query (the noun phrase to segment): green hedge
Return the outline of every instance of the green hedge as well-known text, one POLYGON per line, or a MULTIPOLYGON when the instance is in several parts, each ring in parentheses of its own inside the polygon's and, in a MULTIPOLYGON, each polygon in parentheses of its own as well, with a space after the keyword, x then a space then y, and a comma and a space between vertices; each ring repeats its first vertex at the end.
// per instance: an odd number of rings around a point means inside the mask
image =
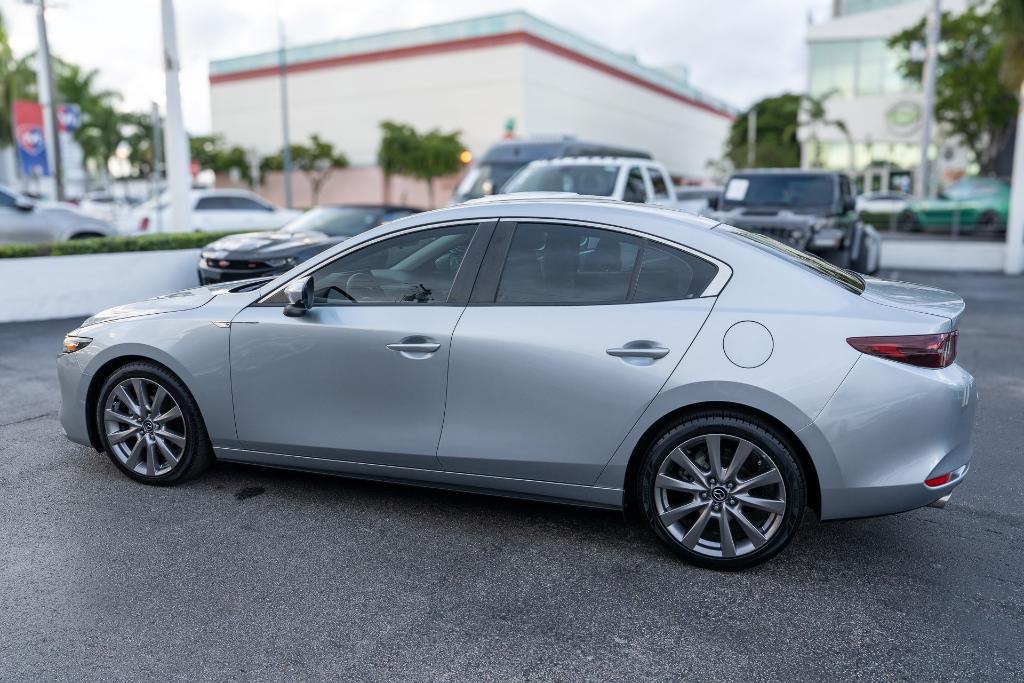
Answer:
POLYGON ((187 249, 201 248, 215 240, 239 231, 214 232, 167 233, 127 237, 109 237, 81 239, 64 242, 44 244, 20 244, 0 245, 0 258, 16 258, 107 253, 187 249))

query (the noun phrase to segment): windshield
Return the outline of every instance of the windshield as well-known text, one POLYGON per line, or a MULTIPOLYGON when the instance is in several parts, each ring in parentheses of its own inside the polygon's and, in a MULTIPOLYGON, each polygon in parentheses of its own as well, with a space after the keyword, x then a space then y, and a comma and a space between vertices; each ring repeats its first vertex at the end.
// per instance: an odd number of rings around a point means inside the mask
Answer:
POLYGON ((503 186, 513 174, 522 167, 522 163, 510 162, 506 163, 482 163, 472 169, 460 185, 456 193, 460 201, 479 198, 500 192, 503 186))
POLYGON ((513 177, 502 191, 506 193, 529 192, 572 192, 584 195, 609 196, 613 194, 619 170, 618 165, 570 165, 556 164, 531 166, 525 168, 513 177))
POLYGON ((749 242, 763 251, 776 257, 790 262, 812 271, 830 280, 836 284, 856 294, 861 294, 865 288, 865 281, 857 274, 834 265, 818 257, 793 248, 765 235, 744 230, 728 225, 722 224, 715 229, 749 242))
POLYGON ((835 179, 832 175, 784 174, 762 174, 736 175, 730 178, 723 194, 723 208, 727 209, 745 206, 765 206, 804 209, 813 209, 833 206, 835 196, 835 179))
POLYGON ((283 227, 282 231, 291 233, 307 231, 321 232, 331 236, 351 237, 377 226, 380 222, 381 209, 377 207, 318 207, 305 212, 300 216, 283 227))

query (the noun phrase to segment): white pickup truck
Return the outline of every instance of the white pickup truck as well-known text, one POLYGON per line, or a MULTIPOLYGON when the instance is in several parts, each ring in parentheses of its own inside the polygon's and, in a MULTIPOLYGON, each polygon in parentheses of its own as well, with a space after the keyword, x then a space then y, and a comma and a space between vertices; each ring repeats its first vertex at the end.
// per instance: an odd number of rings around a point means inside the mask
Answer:
POLYGON ((502 188, 502 194, 529 192, 568 192, 583 195, 602 196, 634 203, 648 203, 676 207, 677 201, 671 178, 663 165, 653 160, 623 157, 568 157, 532 162, 517 172, 502 188))

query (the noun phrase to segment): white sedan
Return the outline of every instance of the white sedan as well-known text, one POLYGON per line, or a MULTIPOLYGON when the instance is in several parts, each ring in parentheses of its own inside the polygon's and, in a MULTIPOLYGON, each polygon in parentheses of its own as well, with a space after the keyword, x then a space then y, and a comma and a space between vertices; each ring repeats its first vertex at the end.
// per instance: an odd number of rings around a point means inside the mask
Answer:
MULTIPOLYGON (((268 202, 255 193, 243 190, 220 189, 190 190, 191 212, 190 226, 187 231, 204 232, 276 230, 299 215, 299 211, 284 209, 268 202)), ((146 234, 158 232, 183 231, 172 226, 170 199, 169 192, 164 192, 157 198, 148 200, 132 211, 121 221, 120 230, 123 234, 146 234)))

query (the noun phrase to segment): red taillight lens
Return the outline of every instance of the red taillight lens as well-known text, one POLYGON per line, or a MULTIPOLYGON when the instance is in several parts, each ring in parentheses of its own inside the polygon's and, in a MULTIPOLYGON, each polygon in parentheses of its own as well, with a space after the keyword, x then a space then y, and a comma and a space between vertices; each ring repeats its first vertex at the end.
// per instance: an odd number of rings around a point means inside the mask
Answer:
POLYGON ((139 231, 144 231, 148 230, 149 224, 149 217, 145 215, 142 219, 139 226, 139 231))
POLYGON ((956 356, 958 331, 937 334, 896 336, 864 337, 854 337, 846 339, 852 347, 863 353, 926 368, 943 368, 953 364, 956 356))
POLYGON ((932 488, 939 487, 957 480, 964 475, 967 469, 967 465, 963 465, 957 469, 947 473, 925 480, 925 485, 932 488))

